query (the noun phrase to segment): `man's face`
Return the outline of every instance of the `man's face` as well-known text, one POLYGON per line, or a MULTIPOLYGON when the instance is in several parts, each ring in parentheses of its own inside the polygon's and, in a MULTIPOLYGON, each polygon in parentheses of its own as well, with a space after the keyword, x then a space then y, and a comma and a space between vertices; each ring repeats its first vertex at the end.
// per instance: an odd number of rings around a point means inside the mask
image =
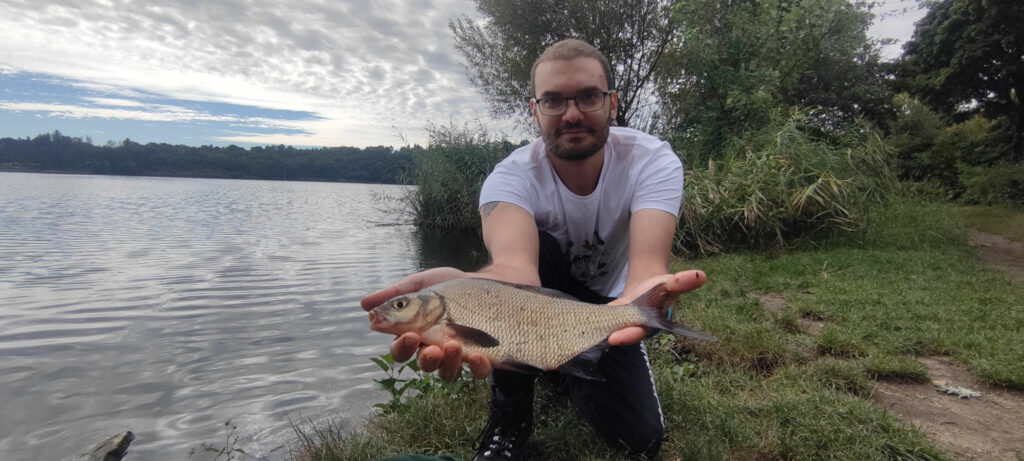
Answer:
MULTIPOLYGON (((540 112, 535 101, 531 101, 531 108, 536 122, 541 131, 543 139, 549 152, 559 158, 571 161, 582 161, 601 151, 607 141, 611 120, 615 119, 617 108, 617 94, 613 93, 606 97, 602 108, 593 112, 581 112, 574 101, 569 101, 564 114, 553 116, 545 115, 540 112)), ((604 91, 608 90, 606 77, 602 65, 594 58, 577 58, 569 60, 556 60, 543 62, 536 67, 534 76, 535 98, 556 97, 573 97, 591 91, 604 91)))

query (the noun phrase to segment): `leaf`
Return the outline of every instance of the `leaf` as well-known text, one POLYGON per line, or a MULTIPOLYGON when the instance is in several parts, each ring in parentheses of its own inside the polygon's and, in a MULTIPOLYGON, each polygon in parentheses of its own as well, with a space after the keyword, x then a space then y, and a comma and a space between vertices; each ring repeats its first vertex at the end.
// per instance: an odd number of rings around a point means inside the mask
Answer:
POLYGON ((378 358, 371 358, 370 360, 372 361, 380 367, 383 371, 387 371, 389 370, 389 366, 382 360, 378 358))

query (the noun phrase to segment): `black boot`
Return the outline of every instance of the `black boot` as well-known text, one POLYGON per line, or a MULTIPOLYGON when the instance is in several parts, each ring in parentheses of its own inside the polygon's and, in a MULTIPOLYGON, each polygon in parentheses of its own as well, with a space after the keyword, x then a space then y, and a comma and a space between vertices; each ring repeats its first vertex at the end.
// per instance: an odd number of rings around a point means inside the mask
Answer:
POLYGON ((492 385, 491 409, 487 424, 476 440, 479 445, 474 461, 507 460, 521 460, 526 451, 527 443, 532 432, 533 400, 533 377, 501 370, 495 370, 492 385))

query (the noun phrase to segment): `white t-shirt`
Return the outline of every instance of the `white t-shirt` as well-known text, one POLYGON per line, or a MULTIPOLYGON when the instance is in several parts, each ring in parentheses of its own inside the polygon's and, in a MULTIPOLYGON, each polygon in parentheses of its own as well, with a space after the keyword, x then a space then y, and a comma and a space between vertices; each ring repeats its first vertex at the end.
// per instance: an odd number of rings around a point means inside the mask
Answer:
POLYGON ((512 203, 523 208, 533 216, 540 231, 548 232, 557 239, 571 266, 572 275, 599 294, 611 297, 622 296, 628 271, 629 239, 629 224, 631 213, 641 209, 658 209, 678 216, 683 190, 683 165, 667 143, 640 131, 621 127, 612 127, 604 151, 605 158, 597 188, 586 197, 574 194, 561 182, 548 159, 545 144, 539 139, 514 151, 494 168, 483 184, 479 201, 480 205, 496 201, 512 203))

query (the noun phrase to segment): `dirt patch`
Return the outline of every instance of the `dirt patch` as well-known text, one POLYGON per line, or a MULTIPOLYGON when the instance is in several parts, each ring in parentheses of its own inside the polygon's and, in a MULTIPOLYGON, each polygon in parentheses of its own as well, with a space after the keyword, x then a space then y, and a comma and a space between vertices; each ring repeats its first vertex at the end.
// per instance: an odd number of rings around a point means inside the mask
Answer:
MULTIPOLYGON (((786 303, 785 299, 781 294, 775 293, 760 294, 756 293, 748 293, 747 296, 758 299, 760 306, 764 309, 776 315, 783 315, 786 303)), ((824 325, 823 321, 804 318, 798 318, 797 323, 806 334, 818 337, 821 333, 824 325)))
POLYGON ((969 236, 969 244, 976 249, 982 259, 1007 271, 1011 279, 1020 282, 1024 282, 1024 245, 1006 239, 997 235, 979 232, 971 232, 969 236))
POLYGON ((962 367, 953 363, 946 357, 929 357, 919 359, 927 366, 932 382, 927 384, 910 383, 878 382, 871 398, 896 416, 911 423, 931 437, 938 447, 959 459, 972 460, 999 460, 1016 461, 1024 459, 1024 394, 986 385, 974 378, 962 367), (968 389, 980 393, 980 397, 964 398, 939 392, 938 384, 968 389))

